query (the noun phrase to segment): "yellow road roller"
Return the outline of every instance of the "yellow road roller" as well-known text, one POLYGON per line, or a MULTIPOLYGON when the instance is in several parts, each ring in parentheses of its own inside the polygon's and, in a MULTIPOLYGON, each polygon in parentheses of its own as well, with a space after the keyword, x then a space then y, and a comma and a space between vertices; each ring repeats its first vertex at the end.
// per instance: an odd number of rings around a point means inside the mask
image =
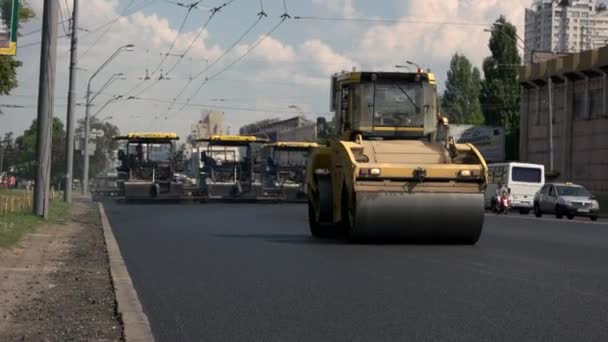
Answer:
MULTIPOLYGON (((309 159, 306 172, 308 209, 311 234, 315 237, 345 237, 352 240, 377 240, 443 243, 475 244, 481 236, 484 219, 484 191, 487 184, 487 165, 478 150, 472 144, 458 144, 450 137, 447 119, 439 115, 435 76, 430 72, 419 70, 415 72, 344 72, 332 76, 331 89, 331 110, 335 112, 333 132, 329 133, 327 144, 315 149, 309 159)), ((321 133, 327 130, 328 124, 322 117, 317 122, 321 133)))

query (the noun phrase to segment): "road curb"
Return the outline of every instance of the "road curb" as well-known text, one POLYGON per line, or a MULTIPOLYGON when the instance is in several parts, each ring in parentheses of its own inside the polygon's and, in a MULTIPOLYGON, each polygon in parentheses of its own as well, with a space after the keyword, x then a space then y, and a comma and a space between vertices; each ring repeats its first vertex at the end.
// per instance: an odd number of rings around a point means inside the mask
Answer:
POLYGON ((123 334, 126 342, 154 341, 154 339, 147 316, 144 312, 123 259, 119 248, 113 233, 102 203, 99 203, 99 209, 108 255, 111 277, 117 304, 117 311, 120 316, 123 323, 123 334))

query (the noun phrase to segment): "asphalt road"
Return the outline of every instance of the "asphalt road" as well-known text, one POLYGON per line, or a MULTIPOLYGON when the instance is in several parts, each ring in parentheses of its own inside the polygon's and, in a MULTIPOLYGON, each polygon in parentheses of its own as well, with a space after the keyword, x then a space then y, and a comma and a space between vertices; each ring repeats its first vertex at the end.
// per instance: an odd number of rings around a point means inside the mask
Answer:
POLYGON ((319 241, 309 238, 305 205, 211 204, 130 205, 106 202, 106 210, 157 341, 523 341, 608 341, 608 224, 514 216, 487 216, 483 236, 477 246, 379 245, 350 245, 335 241, 319 241))

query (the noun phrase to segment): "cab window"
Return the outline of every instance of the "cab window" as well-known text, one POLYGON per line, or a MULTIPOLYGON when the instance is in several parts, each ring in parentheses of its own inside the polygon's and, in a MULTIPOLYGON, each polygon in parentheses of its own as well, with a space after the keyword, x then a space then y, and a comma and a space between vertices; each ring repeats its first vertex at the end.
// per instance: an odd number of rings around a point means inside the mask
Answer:
POLYGON ((555 188, 552 186, 550 186, 549 189, 549 196, 554 197, 556 196, 555 188))

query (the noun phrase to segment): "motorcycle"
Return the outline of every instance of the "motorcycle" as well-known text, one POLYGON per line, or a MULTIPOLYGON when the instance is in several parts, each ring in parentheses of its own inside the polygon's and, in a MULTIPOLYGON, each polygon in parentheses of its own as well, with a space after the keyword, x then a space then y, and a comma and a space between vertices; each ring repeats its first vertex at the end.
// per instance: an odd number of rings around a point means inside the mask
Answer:
POLYGON ((495 210, 497 214, 502 214, 507 215, 507 214, 510 209, 510 200, 508 194, 503 194, 497 198, 495 210))

